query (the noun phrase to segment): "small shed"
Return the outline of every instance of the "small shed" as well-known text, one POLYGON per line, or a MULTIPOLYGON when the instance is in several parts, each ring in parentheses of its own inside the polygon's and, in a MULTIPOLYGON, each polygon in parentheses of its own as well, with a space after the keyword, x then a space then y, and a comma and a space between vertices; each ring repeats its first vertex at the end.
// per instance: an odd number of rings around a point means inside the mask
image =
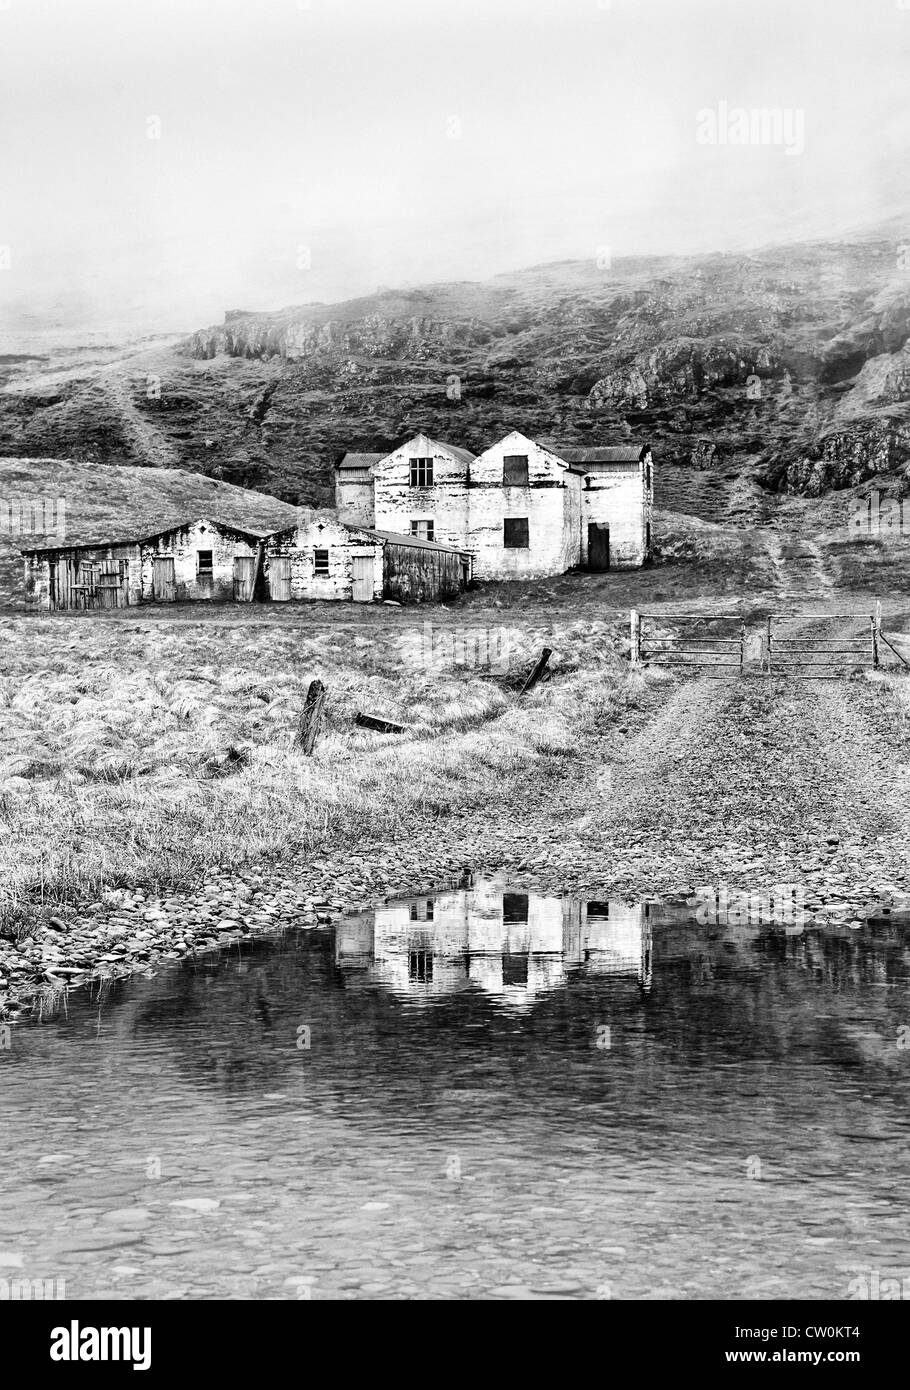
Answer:
POLYGON ((438 600, 457 596, 472 579, 472 558, 470 554, 412 536, 362 527, 342 521, 332 512, 303 513, 297 525, 270 535, 264 544, 264 574, 269 596, 276 601, 327 599, 367 602, 389 597, 403 603, 438 600))
POLYGON ((377 530, 372 533, 383 541, 383 596, 404 603, 441 600, 455 597, 470 585, 473 575, 473 556, 470 551, 460 550, 415 536, 377 530))
POLYGON ((255 592, 265 531, 243 530, 212 518, 199 518, 142 537, 102 536, 65 547, 44 545, 23 550, 27 603, 50 610, 119 608, 149 602, 232 600, 248 601, 255 592))
POLYGON ((144 539, 139 544, 142 600, 158 602, 191 601, 250 601, 254 596, 261 567, 264 541, 268 533, 257 529, 248 530, 205 517, 144 539))
POLYGON ((272 601, 309 600, 340 600, 370 602, 383 596, 382 544, 372 532, 341 521, 332 512, 311 512, 301 509, 297 524, 269 535, 264 544, 264 573, 267 592, 272 601))

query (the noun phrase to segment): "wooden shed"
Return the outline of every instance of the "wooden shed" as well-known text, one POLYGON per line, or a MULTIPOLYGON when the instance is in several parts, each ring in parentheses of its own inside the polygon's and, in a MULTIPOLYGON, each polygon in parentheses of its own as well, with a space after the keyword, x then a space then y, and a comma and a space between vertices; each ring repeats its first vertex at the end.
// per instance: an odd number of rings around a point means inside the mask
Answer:
POLYGON ((108 537, 64 547, 44 545, 24 550, 26 602, 50 610, 122 608, 148 602, 251 600, 255 592, 265 532, 241 529, 213 519, 201 517, 143 537, 108 537))
POLYGON ((385 531, 373 531, 383 541, 383 596, 404 603, 441 600, 455 597, 470 585, 473 575, 473 557, 470 551, 462 551, 414 536, 385 531))

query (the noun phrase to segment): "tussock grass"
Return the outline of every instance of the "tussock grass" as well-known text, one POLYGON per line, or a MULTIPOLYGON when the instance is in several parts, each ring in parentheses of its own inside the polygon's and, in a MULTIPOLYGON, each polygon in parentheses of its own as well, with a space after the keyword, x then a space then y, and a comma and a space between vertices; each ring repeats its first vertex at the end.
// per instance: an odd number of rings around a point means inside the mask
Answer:
POLYGON ((8 922, 26 921, 25 905, 94 900, 108 887, 139 885, 160 892, 191 885, 213 865, 312 851, 328 840, 366 846, 394 838, 406 827, 507 798, 541 761, 573 758, 586 732, 615 719, 643 693, 643 682, 620 657, 618 636, 605 622, 577 621, 555 633, 545 626, 525 626, 509 648, 511 674, 528 669, 543 644, 553 646, 552 678, 519 701, 502 678, 436 654, 430 667, 401 630, 380 625, 360 633, 309 634, 273 627, 242 630, 196 625, 35 621, 0 623, 6 670, 0 682, 0 857, 8 922), (293 739, 309 682, 318 677, 329 687, 325 729, 312 758, 304 758, 293 739), (357 709, 406 724, 403 736, 384 736, 354 726, 357 709))

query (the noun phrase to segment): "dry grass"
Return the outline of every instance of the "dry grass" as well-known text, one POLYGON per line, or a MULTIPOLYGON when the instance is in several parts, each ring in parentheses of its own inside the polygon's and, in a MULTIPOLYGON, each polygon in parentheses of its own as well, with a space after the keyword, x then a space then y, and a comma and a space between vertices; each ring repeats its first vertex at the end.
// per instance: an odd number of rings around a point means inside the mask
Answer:
POLYGON ((404 825, 505 798, 541 759, 573 757, 583 730, 616 715, 616 701, 632 697, 639 684, 618 656, 618 640, 603 623, 579 622, 554 632, 544 627, 510 630, 509 661, 513 674, 525 670, 542 644, 553 645, 555 680, 519 702, 500 675, 453 664, 464 657, 446 629, 429 662, 423 625, 306 633, 278 628, 226 628, 200 624, 76 622, 38 619, 0 623, 5 673, 0 680, 0 855, 8 925, 23 920, 23 906, 93 898, 107 887, 138 884, 159 890, 191 883, 212 865, 311 849, 329 840, 368 846, 395 836, 404 825), (294 733, 309 682, 318 676, 329 688, 325 731, 311 759, 295 748, 294 733), (408 724, 403 736, 383 736, 358 728, 352 721, 358 708, 408 724))

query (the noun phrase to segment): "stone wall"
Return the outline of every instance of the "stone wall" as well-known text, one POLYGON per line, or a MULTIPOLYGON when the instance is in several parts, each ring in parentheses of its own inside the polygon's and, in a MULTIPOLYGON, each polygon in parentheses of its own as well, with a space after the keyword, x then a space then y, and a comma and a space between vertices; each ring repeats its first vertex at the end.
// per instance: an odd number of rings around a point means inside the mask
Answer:
POLYGON ((593 522, 606 523, 610 529, 610 564, 616 567, 637 566, 642 564, 647 552, 647 523, 651 521, 653 490, 653 469, 651 490, 645 488, 644 463, 606 464, 588 474, 582 494, 581 563, 586 566, 588 557, 588 525, 593 522))
POLYGON ((475 555, 475 578, 482 579, 538 578, 563 573, 580 562, 581 489, 583 480, 552 453, 516 432, 483 453, 471 466, 467 546, 475 555), (503 486, 504 455, 526 455, 528 459, 528 486, 503 486), (504 519, 527 517, 529 545, 526 549, 507 548, 504 544, 504 519))
POLYGON ((432 519, 434 523, 434 540, 440 544, 465 549, 468 529, 468 462, 446 451, 444 447, 422 434, 374 465, 375 528, 410 535, 411 521, 432 519), (410 460, 416 457, 433 457, 433 486, 415 487, 410 486, 410 460))
POLYGON ((203 519, 193 524, 170 531, 140 546, 142 599, 150 601, 153 595, 154 558, 164 556, 173 556, 177 600, 232 601, 234 592, 234 557, 256 557, 256 542, 231 528, 203 519), (199 573, 199 551, 212 551, 212 575, 199 573))

